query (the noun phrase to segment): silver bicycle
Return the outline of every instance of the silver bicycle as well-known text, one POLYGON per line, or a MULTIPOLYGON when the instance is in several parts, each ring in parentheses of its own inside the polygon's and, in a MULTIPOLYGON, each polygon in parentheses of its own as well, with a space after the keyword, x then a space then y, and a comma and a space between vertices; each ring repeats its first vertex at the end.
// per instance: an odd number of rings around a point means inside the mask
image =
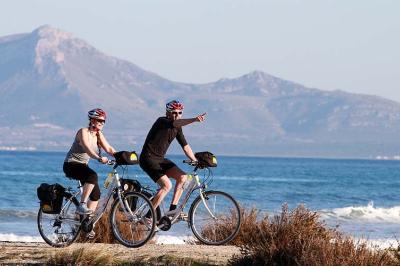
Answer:
POLYGON ((158 218, 158 228, 164 231, 168 231, 173 224, 182 221, 186 221, 197 239, 204 244, 213 245, 221 245, 226 243, 235 238, 239 231, 242 217, 239 205, 234 198, 227 193, 220 191, 207 190, 208 185, 211 183, 213 176, 209 167, 205 165, 201 165, 196 161, 184 160, 183 162, 188 164, 194 167, 193 173, 188 174, 188 180, 185 185, 183 193, 186 193, 177 209, 172 211, 166 211, 162 216, 160 207, 156 207, 156 214, 158 218), (193 201, 187 215, 184 210, 191 196, 196 190, 200 193, 193 201), (204 170, 204 175, 201 179, 196 170, 204 170))
POLYGON ((100 200, 99 206, 93 215, 79 215, 76 211, 79 205, 78 196, 82 191, 82 186, 79 184, 77 192, 71 188, 67 188, 63 193, 63 204, 60 213, 47 213, 40 208, 38 212, 37 221, 39 232, 45 242, 54 247, 64 247, 73 243, 77 238, 81 230, 87 233, 91 231, 95 225, 106 211, 109 204, 111 202, 110 214, 109 219, 113 235, 124 246, 136 248, 141 246, 151 239, 154 234, 155 226, 155 212, 149 199, 140 192, 126 191, 126 185, 123 179, 118 174, 117 169, 119 165, 113 160, 106 164, 113 166, 112 170, 105 181, 104 185, 108 190, 106 196, 100 200))

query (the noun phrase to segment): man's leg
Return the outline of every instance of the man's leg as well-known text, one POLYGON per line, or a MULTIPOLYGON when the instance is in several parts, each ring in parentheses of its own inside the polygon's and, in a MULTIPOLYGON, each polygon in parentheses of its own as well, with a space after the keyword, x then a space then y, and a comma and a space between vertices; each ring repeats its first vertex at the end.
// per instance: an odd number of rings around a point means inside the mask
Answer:
POLYGON ((171 202, 171 206, 172 205, 176 206, 178 203, 181 196, 183 192, 183 186, 185 183, 187 179, 187 177, 186 173, 176 166, 175 166, 170 169, 166 171, 167 176, 174 178, 176 181, 173 197, 171 202))
POLYGON ((157 180, 157 184, 161 187, 160 188, 155 196, 153 197, 152 202, 154 209, 156 209, 160 204, 169 191, 171 190, 172 186, 171 182, 168 177, 167 175, 163 175, 157 180))

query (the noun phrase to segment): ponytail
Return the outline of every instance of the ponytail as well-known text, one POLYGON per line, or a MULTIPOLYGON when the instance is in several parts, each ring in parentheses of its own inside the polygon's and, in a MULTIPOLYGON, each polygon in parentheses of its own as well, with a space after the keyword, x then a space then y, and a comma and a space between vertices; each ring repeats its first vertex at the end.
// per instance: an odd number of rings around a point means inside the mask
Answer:
MULTIPOLYGON (((100 131, 97 131, 96 134, 97 140, 98 154, 100 158, 101 156, 101 148, 100 135, 100 131)), ((93 129, 93 126, 91 122, 89 120, 89 131, 92 127, 93 129)))
POLYGON ((100 133, 99 130, 96 134, 97 140, 98 154, 100 158, 101 156, 101 148, 100 137, 100 133))

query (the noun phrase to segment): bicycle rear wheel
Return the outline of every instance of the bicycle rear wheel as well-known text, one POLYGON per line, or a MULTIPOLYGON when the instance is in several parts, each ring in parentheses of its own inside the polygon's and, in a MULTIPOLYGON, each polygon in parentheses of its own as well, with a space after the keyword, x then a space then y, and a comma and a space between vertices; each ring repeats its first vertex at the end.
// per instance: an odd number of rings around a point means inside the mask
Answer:
POLYGON ((151 202, 147 197, 140 193, 134 192, 122 193, 122 204, 118 199, 114 201, 111 209, 110 218, 112 231, 115 237, 119 242, 127 247, 131 247, 135 248, 143 245, 152 238, 156 225, 155 212, 151 202))
POLYGON ((56 247, 65 247, 73 243, 79 234, 80 230, 80 218, 78 214, 76 214, 77 206, 76 204, 69 200, 65 199, 66 203, 64 204, 60 214, 52 214, 44 213, 40 207, 37 218, 38 229, 41 236, 45 242, 51 246, 56 247))
POLYGON ((219 191, 208 191, 203 193, 205 203, 199 195, 192 203, 189 213, 190 226, 194 234, 202 243, 210 245, 221 245, 230 241, 238 234, 241 223, 241 215, 238 203, 227 193, 219 191))

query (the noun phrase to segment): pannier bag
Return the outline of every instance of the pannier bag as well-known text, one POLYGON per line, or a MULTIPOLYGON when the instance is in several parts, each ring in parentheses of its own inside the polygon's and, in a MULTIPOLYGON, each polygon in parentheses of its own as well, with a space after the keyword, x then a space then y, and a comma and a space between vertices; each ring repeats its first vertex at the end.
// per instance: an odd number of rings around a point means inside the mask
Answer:
POLYGON ((37 189, 37 195, 40 201, 40 206, 42 210, 43 213, 53 214, 57 214, 61 212, 62 205, 65 188, 59 184, 58 183, 50 185, 51 184, 42 183, 37 189))
POLYGON ((199 152, 195 153, 195 156, 198 161, 198 165, 200 168, 203 167, 217 167, 217 160, 215 155, 214 155, 210 152, 204 151, 206 152, 199 152))
POLYGON ((135 151, 130 151, 132 152, 126 151, 121 151, 114 153, 114 156, 118 165, 134 165, 139 163, 138 158, 138 156, 135 151))
MULTIPOLYGON (((120 182, 121 182, 121 186, 123 187, 124 192, 142 192, 142 187, 139 181, 130 179, 124 179, 122 178, 120 182)), ((131 211, 135 211, 137 206, 137 198, 132 198, 128 200, 128 203, 130 207, 131 211)))

